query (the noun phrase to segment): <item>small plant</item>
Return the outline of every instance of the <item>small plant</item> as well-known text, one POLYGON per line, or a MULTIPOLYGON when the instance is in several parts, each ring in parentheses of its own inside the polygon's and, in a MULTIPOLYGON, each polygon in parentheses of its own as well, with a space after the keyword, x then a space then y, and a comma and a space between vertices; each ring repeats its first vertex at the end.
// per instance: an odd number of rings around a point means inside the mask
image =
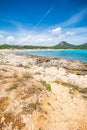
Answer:
POLYGON ((46 81, 43 80, 40 81, 42 84, 43 85, 45 86, 46 85, 46 81))
POLYGON ((23 112, 27 114, 28 113, 32 114, 37 108, 38 104, 37 102, 35 103, 30 103, 26 105, 28 106, 23 107, 23 112))
POLYGON ((45 82, 47 81, 41 80, 42 85, 44 85, 48 91, 51 91, 51 85, 48 83, 45 82))
POLYGON ((13 86, 7 89, 7 91, 11 91, 15 89, 17 89, 18 86, 15 84, 13 86))
POLYGON ((73 91, 74 90, 79 90, 79 86, 74 85, 70 83, 61 81, 55 81, 55 83, 60 84, 67 87, 71 87, 73 91))
POLYGON ((32 77, 29 72, 24 72, 23 74, 23 78, 32 78, 32 77))
POLYGON ((79 87, 74 85, 72 85, 72 89, 73 91, 78 90, 79 90, 79 87))
POLYGON ((48 83, 46 83, 46 89, 49 91, 51 91, 51 85, 48 83))
POLYGON ((37 104, 35 103, 30 103, 29 106, 29 108, 36 110, 37 104))
POLYGON ((72 88, 70 89, 70 93, 71 93, 77 90, 78 92, 80 90, 79 86, 74 85, 70 83, 61 81, 55 81, 55 83, 60 84, 67 87, 72 88))
POLYGON ((29 69, 31 67, 27 66, 24 66, 25 69, 29 69))
POLYGON ((87 94, 87 87, 85 88, 80 88, 79 92, 86 94, 87 94))

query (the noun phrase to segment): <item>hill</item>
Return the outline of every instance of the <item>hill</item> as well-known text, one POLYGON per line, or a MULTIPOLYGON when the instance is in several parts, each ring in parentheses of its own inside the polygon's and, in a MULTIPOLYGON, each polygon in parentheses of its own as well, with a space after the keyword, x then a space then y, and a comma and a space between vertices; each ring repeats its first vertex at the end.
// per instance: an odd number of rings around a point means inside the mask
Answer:
POLYGON ((74 45, 70 43, 68 43, 64 41, 60 42, 59 44, 52 46, 38 46, 26 45, 22 46, 18 45, 12 45, 4 44, 0 45, 0 49, 87 49, 87 43, 86 43, 79 45, 74 45))
POLYGON ((87 43, 85 43, 77 46, 79 47, 77 48, 82 49, 87 49, 87 43))
POLYGON ((56 49, 74 49, 78 46, 74 45, 73 45, 64 41, 63 41, 58 44, 54 46, 52 46, 56 49))

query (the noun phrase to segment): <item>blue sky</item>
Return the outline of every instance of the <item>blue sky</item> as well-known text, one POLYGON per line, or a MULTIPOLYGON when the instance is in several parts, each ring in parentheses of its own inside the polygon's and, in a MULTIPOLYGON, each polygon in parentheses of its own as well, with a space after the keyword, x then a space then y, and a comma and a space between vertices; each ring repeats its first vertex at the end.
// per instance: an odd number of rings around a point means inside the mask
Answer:
POLYGON ((61 41, 65 41, 69 42, 73 44, 79 44, 87 42, 87 0, 0 0, 0 44, 4 44, 5 43, 9 44, 32 45, 53 45, 57 44, 61 41))

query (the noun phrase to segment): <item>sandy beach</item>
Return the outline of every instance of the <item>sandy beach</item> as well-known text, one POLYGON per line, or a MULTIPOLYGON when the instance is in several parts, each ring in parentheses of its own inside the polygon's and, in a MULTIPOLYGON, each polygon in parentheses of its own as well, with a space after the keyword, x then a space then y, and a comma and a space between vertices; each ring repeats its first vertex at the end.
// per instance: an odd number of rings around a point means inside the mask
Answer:
POLYGON ((87 130, 87 63, 83 63, 79 61, 74 61, 62 59, 44 57, 40 56, 26 55, 6 54, 3 50, 0 54, 0 130, 87 130))

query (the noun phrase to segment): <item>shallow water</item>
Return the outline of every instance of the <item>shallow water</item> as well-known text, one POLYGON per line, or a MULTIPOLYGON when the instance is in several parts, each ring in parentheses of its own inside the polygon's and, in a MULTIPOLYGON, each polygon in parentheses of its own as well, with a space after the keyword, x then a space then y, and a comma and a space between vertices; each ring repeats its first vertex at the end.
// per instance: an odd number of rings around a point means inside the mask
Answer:
POLYGON ((61 58, 73 60, 78 60, 83 62, 87 62, 87 50, 21 50, 19 51, 15 51, 16 54, 31 54, 35 55, 44 56, 55 58, 61 58))

